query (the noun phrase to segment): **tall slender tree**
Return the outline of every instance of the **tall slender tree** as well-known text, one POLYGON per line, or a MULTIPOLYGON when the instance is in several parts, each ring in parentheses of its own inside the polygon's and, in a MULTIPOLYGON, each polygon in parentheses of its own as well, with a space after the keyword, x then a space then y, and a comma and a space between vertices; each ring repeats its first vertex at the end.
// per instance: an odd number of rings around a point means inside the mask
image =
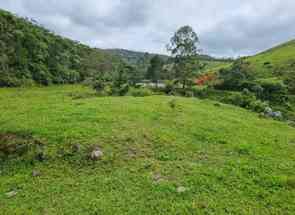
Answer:
POLYGON ((162 59, 157 55, 156 55, 151 59, 150 64, 150 65, 147 71, 147 79, 149 79, 154 83, 157 85, 161 77, 161 73, 163 65, 164 64, 162 59))
POLYGON ((191 26, 183 26, 175 33, 171 39, 169 44, 167 46, 168 51, 169 51, 174 59, 176 77, 182 84, 183 88, 186 88, 191 79, 195 76, 198 71, 200 65, 197 56, 199 53, 199 38, 191 26))

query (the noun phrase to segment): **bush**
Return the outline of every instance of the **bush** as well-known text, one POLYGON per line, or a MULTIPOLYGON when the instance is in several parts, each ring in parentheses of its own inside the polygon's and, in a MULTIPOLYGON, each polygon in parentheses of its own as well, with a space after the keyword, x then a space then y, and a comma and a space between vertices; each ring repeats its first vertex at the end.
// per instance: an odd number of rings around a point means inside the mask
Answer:
POLYGON ((289 93, 295 95, 295 71, 293 71, 288 73, 287 72, 287 76, 284 81, 284 82, 287 86, 289 93))
POLYGON ((112 93, 110 94, 117 96, 124 96, 128 93, 129 89, 129 85, 128 84, 124 84, 120 86, 118 86, 112 85, 111 87, 111 91, 112 93))
POLYGON ((224 98, 223 102, 235 105, 241 107, 257 112, 263 112, 268 105, 269 107, 269 104, 260 100, 257 99, 254 94, 250 92, 246 89, 244 89, 242 93, 236 93, 224 98))
POLYGON ((268 100, 274 103, 285 103, 287 99, 287 87, 283 82, 283 81, 275 79, 262 79, 257 81, 257 82, 263 89, 263 93, 261 97, 264 100, 268 100))
POLYGON ((252 94, 248 92, 244 92, 242 93, 236 93, 226 98, 225 97, 225 102, 228 103, 245 108, 248 108, 252 102, 256 101, 256 97, 252 94))
POLYGON ((106 83, 104 81, 100 80, 95 80, 97 81, 93 81, 92 84, 93 89, 97 92, 99 92, 103 91, 106 85, 106 83))
POLYGON ((165 86, 164 91, 166 94, 171 95, 175 93, 176 89, 176 85, 175 81, 171 81, 169 80, 165 82, 165 86))
POLYGON ((207 98, 209 96, 209 92, 208 87, 202 87, 196 86, 192 88, 193 94, 195 97, 202 98, 207 98))
POLYGON ((0 87, 20 87, 21 85, 21 81, 15 77, 13 76, 2 76, 1 72, 0 75, 0 87))
POLYGON ((249 105, 248 108, 253 111, 260 113, 264 111, 267 106, 268 108, 269 104, 267 102, 263 102, 260 100, 254 100, 256 101, 252 101, 249 105))
POLYGON ((153 95, 153 93, 150 89, 146 88, 131 88, 128 93, 128 95, 130 95, 136 97, 142 97, 149 96, 153 95))

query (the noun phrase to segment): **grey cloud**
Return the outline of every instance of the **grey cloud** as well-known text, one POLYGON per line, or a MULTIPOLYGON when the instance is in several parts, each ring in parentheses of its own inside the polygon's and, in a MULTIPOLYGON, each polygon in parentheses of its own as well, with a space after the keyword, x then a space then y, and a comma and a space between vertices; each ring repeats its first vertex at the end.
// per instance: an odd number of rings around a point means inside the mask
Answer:
POLYGON ((142 0, 57 0, 10 0, 8 1, 0 1, 0 7, 24 16, 33 18, 46 27, 60 34, 93 46, 104 48, 123 48, 153 52, 166 53, 165 46, 172 34, 180 26, 188 24, 192 26, 200 36, 202 49, 206 53, 218 56, 233 56, 253 54, 295 37, 295 30, 293 26, 295 22, 295 0, 227 0, 223 1, 217 0, 142 0))

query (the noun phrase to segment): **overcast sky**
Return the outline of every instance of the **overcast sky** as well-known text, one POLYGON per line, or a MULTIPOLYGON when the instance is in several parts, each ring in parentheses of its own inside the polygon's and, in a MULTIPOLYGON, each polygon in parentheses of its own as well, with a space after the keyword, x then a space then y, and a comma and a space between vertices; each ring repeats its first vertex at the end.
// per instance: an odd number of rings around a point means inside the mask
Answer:
POLYGON ((295 0, 169 0, 0 0, 0 8, 11 11, 19 15, 35 19, 41 24, 54 32, 89 45, 102 48, 121 48, 159 53, 166 53, 165 46, 174 32, 182 25, 191 25, 199 35, 203 52, 209 54, 217 56, 230 56, 249 55, 271 47, 282 42, 295 38, 295 0))

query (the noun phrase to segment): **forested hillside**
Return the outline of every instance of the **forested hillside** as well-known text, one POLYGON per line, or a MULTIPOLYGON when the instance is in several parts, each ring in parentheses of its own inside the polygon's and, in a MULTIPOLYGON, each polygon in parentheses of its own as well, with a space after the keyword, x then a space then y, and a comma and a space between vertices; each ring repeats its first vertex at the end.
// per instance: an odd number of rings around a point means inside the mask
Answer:
POLYGON ((94 49, 74 41, 58 36, 42 27, 36 23, 24 18, 20 18, 6 11, 0 10, 0 87, 6 86, 8 87, 12 86, 31 85, 35 83, 45 85, 67 83, 74 83, 82 81, 88 77, 92 76, 99 72, 111 72, 120 62, 119 58, 99 49, 94 49))

